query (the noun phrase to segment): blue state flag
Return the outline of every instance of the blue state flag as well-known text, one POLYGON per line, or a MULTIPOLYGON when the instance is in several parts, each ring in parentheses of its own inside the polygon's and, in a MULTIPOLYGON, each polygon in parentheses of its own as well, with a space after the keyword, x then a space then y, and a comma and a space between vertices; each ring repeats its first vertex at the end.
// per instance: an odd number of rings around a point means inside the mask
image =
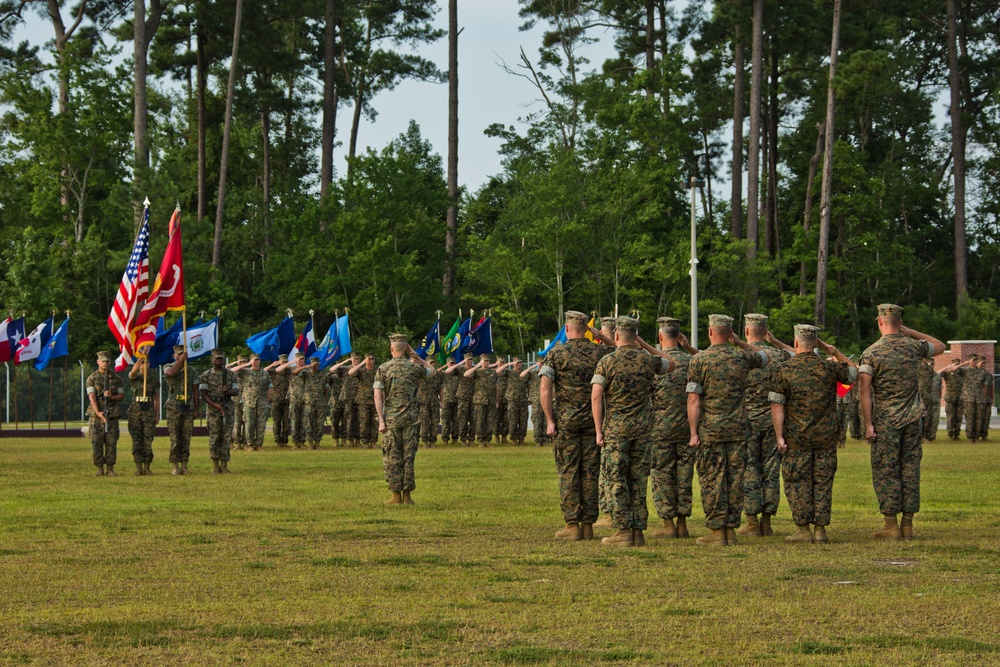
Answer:
POLYGON ((440 339, 439 320, 437 320, 425 336, 415 353, 422 359, 426 359, 437 355, 440 351, 441 344, 440 339))
POLYGON ((328 330, 322 341, 318 347, 315 356, 319 358, 321 369, 326 369, 339 359, 352 351, 349 331, 348 314, 337 318, 328 330))
POLYGON ((555 347, 560 344, 565 344, 567 340, 566 331, 565 327, 563 327, 552 342, 543 350, 538 353, 538 357, 544 357, 555 347))
POLYGON ((293 318, 287 315, 278 326, 273 329, 256 334, 247 339, 246 343, 250 350, 259 355, 262 362, 275 362, 280 354, 288 354, 295 345, 296 341, 293 318))
POLYGON ((472 326, 471 317, 463 322, 455 333, 447 340, 442 342, 445 354, 448 356, 454 356, 457 362, 462 362, 464 358, 463 349, 463 342, 465 338, 472 326))
POLYGON ((491 317, 487 317, 481 324, 473 329, 465 336, 462 348, 462 352, 464 357, 476 356, 493 353, 493 346, 491 317))
POLYGON ((36 370, 40 371, 45 370, 51 360, 68 355, 68 326, 69 318, 68 316, 45 345, 35 363, 36 370))

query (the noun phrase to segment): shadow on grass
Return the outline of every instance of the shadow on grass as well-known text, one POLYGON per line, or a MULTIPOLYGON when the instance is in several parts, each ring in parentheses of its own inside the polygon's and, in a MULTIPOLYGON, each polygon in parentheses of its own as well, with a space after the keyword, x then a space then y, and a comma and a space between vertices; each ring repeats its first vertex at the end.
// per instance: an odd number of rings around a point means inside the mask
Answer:
POLYGON ((561 665, 588 665, 596 662, 605 663, 627 662, 638 660, 652 660, 654 655, 629 649, 609 649, 603 650, 554 648, 531 645, 521 645, 486 651, 483 656, 490 662, 506 665, 556 664, 561 665))
POLYGON ((169 620, 139 620, 117 621, 110 620, 75 624, 48 623, 26 627, 28 632, 42 636, 65 639, 75 646, 88 643, 101 647, 137 647, 165 646, 170 643, 170 637, 163 634, 172 631, 187 629, 177 621, 169 620))

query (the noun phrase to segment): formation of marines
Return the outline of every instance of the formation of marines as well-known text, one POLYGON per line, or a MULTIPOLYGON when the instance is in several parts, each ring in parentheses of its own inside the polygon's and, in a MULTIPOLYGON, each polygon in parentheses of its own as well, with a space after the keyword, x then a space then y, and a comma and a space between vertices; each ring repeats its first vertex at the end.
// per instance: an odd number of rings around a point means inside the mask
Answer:
MULTIPOLYGON (((777 514, 782 480, 796 530, 786 541, 827 543, 838 451, 848 431, 871 442, 872 477, 884 525, 871 536, 878 539, 913 539, 913 518, 920 508, 920 463, 923 441, 934 439, 943 380, 949 435, 956 439, 963 415, 970 441, 986 440, 993 384, 978 355, 934 373, 932 359, 944 351, 944 343, 902 325, 902 308, 887 303, 878 307, 881 338, 865 350, 857 364, 820 338, 815 325, 795 325, 794 345, 783 344, 767 329, 767 315, 747 314, 742 340, 727 315, 708 316, 709 348, 699 351, 690 345, 677 318, 658 318, 658 348, 639 337, 637 319, 603 317, 600 330, 589 326, 583 312, 566 312, 566 342, 553 348, 542 362, 525 367, 520 359, 493 362, 487 355, 457 363, 453 357, 438 368, 417 356, 401 333, 390 337, 391 360, 377 367, 373 355, 347 357, 324 372, 316 359, 282 357, 263 369, 256 354, 226 366, 222 350, 212 351, 212 367, 198 377, 198 394, 207 407, 210 453, 215 473, 227 473, 231 447, 244 437, 248 449, 262 449, 267 414, 274 416, 274 440, 279 447, 319 447, 327 417, 336 446, 373 447, 381 432, 384 470, 392 504, 413 504, 415 454, 421 441, 429 448, 442 440, 485 447, 495 439, 523 445, 531 405, 537 444, 553 444, 564 525, 554 536, 560 540, 594 539, 594 528, 613 527, 616 533, 601 540, 608 545, 643 546, 648 522, 646 488, 651 477, 653 504, 661 524, 650 537, 688 538, 696 468, 708 533, 697 539, 698 545, 737 545, 739 536, 772 536, 771 518, 777 514)), ((98 370, 87 379, 93 460, 99 475, 114 476, 122 380, 109 368, 110 354, 98 354, 98 370)), ((165 373, 169 389, 166 410, 173 474, 187 475, 194 409, 184 385, 185 347, 177 346, 165 373)), ((157 393, 147 384, 142 360, 128 374, 134 400, 127 411, 137 475, 151 475, 152 437, 158 416, 157 393)))

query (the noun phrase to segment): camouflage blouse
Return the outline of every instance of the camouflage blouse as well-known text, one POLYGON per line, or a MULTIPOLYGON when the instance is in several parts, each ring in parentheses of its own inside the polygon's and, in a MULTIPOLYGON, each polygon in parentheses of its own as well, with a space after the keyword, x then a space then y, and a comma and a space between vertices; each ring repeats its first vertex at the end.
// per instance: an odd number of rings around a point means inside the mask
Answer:
POLYGON ((668 360, 650 354, 637 346, 623 346, 599 360, 591 383, 604 386, 604 417, 602 427, 605 439, 635 439, 643 437, 649 433, 653 413, 650 398, 653 392, 653 382, 655 377, 664 373, 669 366, 668 360))
POLYGON ((415 364, 407 359, 395 358, 383 364, 376 370, 372 388, 383 390, 384 396, 383 414, 387 428, 399 428, 417 425, 419 414, 416 399, 420 378, 431 378, 434 371, 421 365, 415 364))
POLYGON ((698 432, 703 443, 743 441, 749 434, 749 422, 745 410, 744 399, 747 380, 750 370, 767 366, 769 358, 765 351, 742 350, 724 343, 711 345, 708 349, 693 357, 688 368, 687 393, 701 394, 701 416, 698 432))
MULTIPOLYGON (((109 419, 118 418, 120 414, 119 401, 106 398, 103 394, 106 389, 113 395, 122 391, 124 385, 120 376, 111 369, 106 374, 98 370, 87 377, 85 386, 87 393, 96 395, 98 407, 104 412, 105 417, 109 419)), ((88 401, 87 417, 95 417, 94 412, 88 401)))
POLYGON ((857 377, 857 370, 844 363, 826 360, 813 353, 797 355, 777 368, 771 379, 768 402, 785 405, 783 434, 789 449, 804 450, 835 448, 837 444, 838 424, 836 408, 838 383, 853 384, 857 377))
POLYGON ((933 345, 926 341, 912 339, 902 334, 886 334, 864 351, 860 359, 859 373, 870 375, 873 395, 873 420, 877 423, 885 421, 896 429, 923 417, 925 410, 919 393, 918 370, 923 358, 933 358, 933 345))
POLYGON ((595 433, 590 399, 591 395, 590 384, 599 361, 605 353, 596 345, 584 338, 568 340, 565 344, 557 346, 548 353, 539 372, 543 376, 548 377, 553 383, 553 414, 558 429, 587 434, 595 433))
POLYGON ((654 412, 651 435, 657 443, 687 442, 689 438, 689 429, 687 419, 687 398, 686 387, 688 367, 692 357, 687 351, 679 347, 669 347, 662 350, 674 360, 675 368, 674 372, 658 375, 653 381, 652 407, 654 412))

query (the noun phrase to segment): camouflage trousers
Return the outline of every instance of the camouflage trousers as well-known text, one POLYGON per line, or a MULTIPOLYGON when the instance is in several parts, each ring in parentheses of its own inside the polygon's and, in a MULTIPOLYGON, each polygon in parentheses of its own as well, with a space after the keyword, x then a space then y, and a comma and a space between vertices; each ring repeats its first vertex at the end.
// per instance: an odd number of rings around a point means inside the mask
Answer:
POLYGON ((531 418, 533 431, 533 435, 535 443, 540 446, 548 443, 549 439, 547 433, 547 423, 540 401, 533 401, 531 404, 531 418))
POLYGON ((693 496, 693 486, 694 464, 697 450, 690 445, 688 440, 677 442, 654 442, 651 448, 651 470, 653 503, 658 515, 662 519, 673 519, 680 516, 685 517, 691 516, 693 496))
POLYGON ((608 449, 602 446, 600 454, 598 485, 598 502, 599 512, 603 514, 611 514, 611 506, 609 476, 608 449))
POLYGON ((233 430, 230 425, 235 417, 236 410, 233 400, 222 402, 223 412, 208 406, 206 410, 206 416, 209 438, 209 451, 211 460, 229 461, 231 457, 231 447, 233 430))
POLYGON ((243 404, 242 408, 244 423, 245 434, 249 445, 255 448, 262 448, 266 429, 267 411, 268 407, 266 401, 260 400, 254 405, 243 404))
POLYGON ((740 526, 744 503, 743 492, 743 477, 745 465, 746 441, 717 442, 707 443, 702 441, 696 456, 697 466, 703 510, 706 518, 706 525, 709 529, 736 528, 740 526))
POLYGON ((241 446, 247 443, 245 424, 243 412, 242 396, 236 398, 234 403, 235 407, 235 415, 232 424, 232 442, 237 445, 241 446))
POLYGON ((646 530, 648 515, 646 496, 648 479, 650 470, 650 440, 645 436, 641 438, 611 438, 606 440, 603 447, 607 468, 607 485, 610 512, 614 528, 619 529, 646 530))
POLYGON ((598 484, 600 461, 600 453, 594 432, 567 432, 563 429, 558 429, 557 434, 553 439, 553 446, 559 482, 562 512, 566 523, 594 523, 598 517, 598 484))
POLYGON ((274 441, 278 444, 287 444, 290 433, 289 422, 289 403, 286 399, 281 401, 275 401, 271 403, 272 426, 274 441))
POLYGON ((305 426, 304 422, 305 416, 305 406, 304 399, 296 399, 289 402, 289 422, 291 441, 296 445, 301 445, 305 442, 306 438, 305 426))
POLYGON ((989 427, 992 410, 992 407, 989 403, 983 402, 978 403, 979 411, 977 415, 978 421, 977 425, 978 439, 984 439, 988 437, 989 427))
POLYGON ((152 443, 154 438, 157 416, 153 401, 141 405, 149 405, 148 409, 142 409, 138 403, 133 403, 128 409, 128 429, 132 444, 132 453, 134 462, 138 464, 151 463, 153 459, 152 443))
POLYGON ((492 438, 493 431, 491 417, 491 404, 473 404, 473 422, 475 426, 475 437, 478 442, 483 443, 488 443, 492 438))
POLYGON ((845 446, 848 429, 848 424, 847 419, 848 415, 849 401, 841 400, 839 397, 836 403, 836 417, 838 430, 836 439, 837 445, 841 447, 845 446))
POLYGON ((789 449, 782 457, 781 465, 785 492, 795 524, 801 526, 811 524, 826 527, 830 522, 834 478, 837 467, 837 451, 835 447, 825 449, 807 450, 789 449))
POLYGON ((508 404, 505 399, 500 401, 499 407, 495 407, 494 412, 494 421, 493 435, 503 437, 508 435, 509 431, 508 416, 508 404))
POLYGON ((906 512, 918 512, 920 508, 920 464, 922 456, 922 427, 921 420, 917 420, 897 429, 886 423, 875 422, 876 438, 871 447, 871 464, 874 489, 878 500, 881 514, 890 515, 906 512))
POLYGON ((329 417, 331 425, 331 435, 334 440, 339 440, 343 438, 346 431, 344 427, 344 416, 345 418, 344 403, 332 397, 329 402, 329 417))
POLYGON ((946 400, 946 414, 947 432, 950 438, 956 439, 960 436, 962 423, 963 410, 963 402, 960 400, 946 400))
POLYGON ((507 433, 512 442, 522 442, 525 440, 528 411, 528 404, 524 401, 516 401, 508 403, 506 411, 508 428, 507 433))
POLYGON ((431 404, 431 422, 433 426, 433 441, 436 442, 438 433, 438 427, 441 422, 441 405, 439 399, 434 399, 431 404))
POLYGON ((458 437, 464 442, 470 442, 474 439, 475 433, 472 420, 473 408, 471 399, 466 400, 460 399, 457 403, 457 417, 458 437))
POLYGON ((922 422, 923 436, 925 440, 931 441, 935 440, 939 426, 940 416, 940 412, 939 403, 935 403, 931 397, 925 398, 922 397, 926 412, 922 422))
POLYGON ((358 431, 358 437, 363 445, 373 445, 377 440, 378 435, 377 428, 377 415, 375 411, 374 403, 356 403, 358 431))
POLYGON ((341 429, 341 435, 342 439, 351 440, 358 440, 358 429, 357 410, 353 402, 342 401, 343 411, 343 417, 341 429))
POLYGON ((326 402, 312 402, 306 401, 303 408, 303 433, 306 440, 310 442, 318 442, 322 440, 323 434, 323 430, 326 419, 325 411, 326 407, 326 402))
POLYGON ((857 440, 863 439, 864 435, 861 422, 862 422, 859 402, 852 399, 848 405, 848 413, 847 417, 849 434, 851 438, 857 440))
POLYGON ((445 442, 450 439, 453 443, 458 440, 457 408, 457 402, 444 402, 441 412, 442 438, 445 442))
POLYGON ((780 500, 780 477, 781 461, 777 448, 776 438, 773 425, 761 426, 754 424, 751 436, 747 439, 745 465, 743 477, 744 511, 748 516, 764 513, 776 515, 780 500))
POLYGON ((420 439, 426 443, 434 443, 437 438, 437 424, 434 420, 434 403, 422 403, 418 405, 419 423, 419 431, 420 439))
POLYGON ((411 491, 415 489, 415 482, 414 471, 415 457, 418 447, 418 425, 387 428, 383 435, 382 448, 384 472, 389 490, 393 492, 411 491))
POLYGON ((92 447, 92 459, 95 466, 108 465, 106 466, 115 466, 117 458, 117 445, 120 435, 119 422, 118 418, 109 418, 105 423, 95 416, 89 418, 89 434, 92 447))
POLYGON ((171 444, 170 446, 169 459, 170 463, 185 463, 189 461, 193 422, 193 414, 189 403, 185 409, 180 409, 168 407, 166 411, 166 420, 171 444))
POLYGON ((988 403, 980 402, 965 401, 963 405, 966 431, 966 435, 968 439, 980 439, 985 437, 990 413, 988 403), (984 430, 984 423, 986 427, 984 430))

